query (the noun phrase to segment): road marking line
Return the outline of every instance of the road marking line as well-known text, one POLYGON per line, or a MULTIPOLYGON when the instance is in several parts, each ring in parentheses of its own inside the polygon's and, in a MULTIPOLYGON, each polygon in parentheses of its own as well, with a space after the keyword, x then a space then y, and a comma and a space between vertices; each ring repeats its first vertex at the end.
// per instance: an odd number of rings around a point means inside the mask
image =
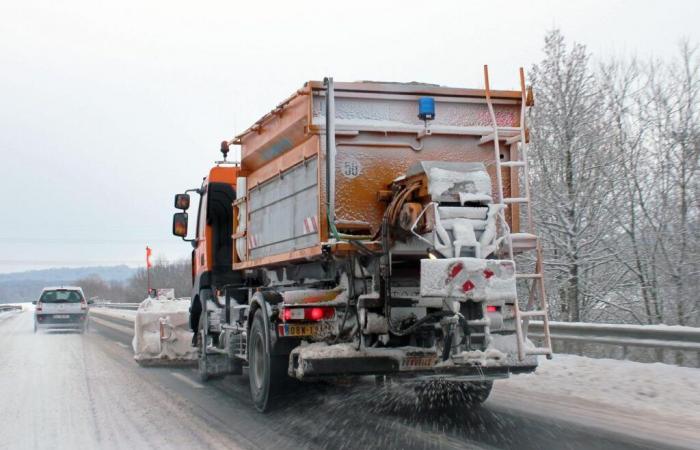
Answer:
POLYGON ((195 388, 196 388, 200 389, 205 387, 204 386, 192 380, 188 377, 180 373, 172 372, 171 371, 171 375, 195 388))
POLYGON ((114 342, 121 347, 126 349, 130 348, 129 346, 121 342, 117 341, 118 342, 114 342))
POLYGON ((91 317, 90 320, 101 325, 115 330, 126 334, 132 336, 134 332, 133 328, 131 328, 124 326, 108 322, 108 321, 95 317, 91 317))

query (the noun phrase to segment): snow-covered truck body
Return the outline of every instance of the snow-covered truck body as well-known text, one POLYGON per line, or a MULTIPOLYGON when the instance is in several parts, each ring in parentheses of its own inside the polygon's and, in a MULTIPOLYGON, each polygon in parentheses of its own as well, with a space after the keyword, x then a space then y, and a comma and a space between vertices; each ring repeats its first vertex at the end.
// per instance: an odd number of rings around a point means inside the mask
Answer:
MULTIPOLYGON (((531 97, 521 72, 521 91, 490 91, 486 77, 486 89, 461 89, 414 83, 398 83, 311 81, 233 140, 222 143, 224 153, 230 144, 241 146, 241 164, 226 168, 233 197, 229 209, 219 205, 225 220, 217 222, 211 206, 201 207, 198 230, 218 236, 230 232, 231 240, 219 238, 217 246, 197 240, 193 257, 194 286, 191 321, 200 347, 200 373, 204 379, 214 373, 238 372, 249 365, 251 392, 257 408, 265 410, 281 376, 303 380, 331 376, 380 375, 487 385, 492 379, 536 368, 536 354, 550 354, 539 245, 531 229, 521 234, 520 216, 529 218, 529 189, 526 180, 526 129, 523 116, 531 97), (527 338, 527 319, 538 315, 545 320, 545 344, 535 348, 527 338), (514 252, 536 251, 535 272, 524 274, 516 272, 514 252), (531 282, 527 312, 518 306, 517 281, 531 282), (212 270, 213 260, 230 261, 230 267, 212 270)), ((207 179, 199 192, 207 194, 207 179)))

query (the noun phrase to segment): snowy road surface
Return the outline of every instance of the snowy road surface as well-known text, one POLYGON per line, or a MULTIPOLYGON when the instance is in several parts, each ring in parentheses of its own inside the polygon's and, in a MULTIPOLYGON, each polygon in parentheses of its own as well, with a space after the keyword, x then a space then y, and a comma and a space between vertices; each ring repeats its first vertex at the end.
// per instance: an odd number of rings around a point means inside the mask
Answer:
POLYGON ((290 390, 280 407, 265 416, 256 412, 250 402, 246 377, 229 377, 200 385, 193 369, 172 367, 144 368, 133 363, 128 323, 95 321, 89 334, 33 332, 31 311, 0 316, 0 449, 65 448, 126 448, 130 449, 187 448, 297 449, 306 448, 351 449, 377 448, 428 449, 450 448, 565 449, 700 448, 700 431, 692 428, 692 419, 678 426, 662 415, 646 414, 642 417, 621 409, 601 408, 601 404, 556 394, 547 398, 516 383, 497 385, 493 396, 481 411, 444 414, 417 412, 412 407, 392 402, 391 409, 378 399, 387 397, 369 387, 306 385, 290 390))

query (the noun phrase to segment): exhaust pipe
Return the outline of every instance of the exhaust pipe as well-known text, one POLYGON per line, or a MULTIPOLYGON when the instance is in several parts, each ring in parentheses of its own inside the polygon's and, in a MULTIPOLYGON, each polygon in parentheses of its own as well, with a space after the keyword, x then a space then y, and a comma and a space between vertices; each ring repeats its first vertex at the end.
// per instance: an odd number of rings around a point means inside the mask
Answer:
POLYGON ((336 154, 335 135, 335 115, 334 92, 333 77, 328 77, 323 80, 326 87, 326 187, 327 215, 329 230, 329 234, 336 235, 335 228, 335 158, 336 154))

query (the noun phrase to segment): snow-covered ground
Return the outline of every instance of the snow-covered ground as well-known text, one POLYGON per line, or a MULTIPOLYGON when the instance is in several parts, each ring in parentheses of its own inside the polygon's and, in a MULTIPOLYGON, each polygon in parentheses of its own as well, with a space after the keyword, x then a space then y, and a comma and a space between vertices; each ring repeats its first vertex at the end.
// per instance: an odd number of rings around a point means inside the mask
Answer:
MULTIPOLYGON (((658 443, 660 447, 700 448, 697 444, 700 440, 700 369, 656 363, 642 363, 605 359, 597 359, 557 353, 552 361, 540 357, 540 365, 535 374, 519 375, 495 383, 494 391, 485 405, 487 411, 497 414, 514 414, 526 417, 538 417, 546 422, 555 418, 560 422, 552 423, 552 427, 581 427, 599 432, 603 437, 611 434, 629 436, 639 440, 658 443)), ((124 319, 136 312, 100 309, 102 314, 124 319)), ((123 326, 126 333, 132 331, 123 326)))
MULTIPOLYGON (((33 316, 28 310, 0 322, 0 445, 0 449, 36 450, 47 449, 193 449, 198 448, 241 449, 236 435, 231 436, 226 429, 220 431, 203 412, 207 409, 193 406, 180 395, 173 399, 173 386, 183 388, 169 370, 145 370, 130 362, 131 352, 125 343, 103 338, 92 327, 87 334, 62 331, 33 331, 33 316)), ((255 426, 251 419, 246 426, 255 426)))
MULTIPOLYGON (((685 420, 696 421, 700 428, 700 369, 683 367, 659 363, 641 363, 623 360, 599 359, 557 353, 551 361, 540 356, 538 370, 533 374, 516 375, 506 380, 498 380, 496 386, 496 390, 517 390, 559 397, 571 397, 627 410, 637 410, 641 413, 648 412, 670 417, 680 417, 685 420)), ((133 321, 137 311, 99 308, 100 314, 133 321)))
POLYGON ((247 378, 230 377, 204 385, 197 384, 195 371, 166 368, 145 369, 129 361, 134 356, 128 345, 134 326, 122 322, 136 311, 92 308, 94 324, 87 335, 68 333, 32 333, 32 315, 27 311, 0 322, 0 333, 6 364, 0 364, 0 400, 0 448, 53 448, 58 441, 74 448, 232 448, 498 448, 521 449, 566 448, 571 449, 700 448, 700 369, 558 355, 551 361, 542 360, 537 373, 498 381, 484 408, 465 415, 398 414, 357 414, 358 410, 370 411, 378 392, 358 386, 359 396, 350 395, 347 386, 304 385, 306 401, 299 405, 296 393, 270 416, 257 414, 250 404, 247 378), (119 334, 105 327, 110 315, 118 320, 111 325, 119 334), (211 421, 206 411, 216 411, 221 420, 211 421), (71 401, 65 401, 65 392, 71 392, 71 401), (347 417, 353 417, 351 426, 347 426, 347 417))
POLYGON ((700 428, 700 369, 682 367, 658 363, 642 363, 605 359, 596 359, 571 355, 557 354, 551 361, 541 358, 540 365, 534 374, 519 375, 497 382, 496 386, 534 392, 540 392, 544 395, 572 397, 611 406, 629 411, 650 412, 669 417, 674 416, 688 420, 697 421, 700 428))
MULTIPOLYGON (((683 367, 659 363, 641 363, 623 360, 599 359, 557 353, 551 361, 540 356, 538 370, 533 374, 517 375, 505 380, 496 381, 496 390, 517 390, 550 396, 576 398, 630 411, 650 412, 669 417, 679 417, 686 421, 697 422, 700 428, 700 369, 683 367)), ((99 308, 99 314, 133 321, 137 311, 99 308)))

